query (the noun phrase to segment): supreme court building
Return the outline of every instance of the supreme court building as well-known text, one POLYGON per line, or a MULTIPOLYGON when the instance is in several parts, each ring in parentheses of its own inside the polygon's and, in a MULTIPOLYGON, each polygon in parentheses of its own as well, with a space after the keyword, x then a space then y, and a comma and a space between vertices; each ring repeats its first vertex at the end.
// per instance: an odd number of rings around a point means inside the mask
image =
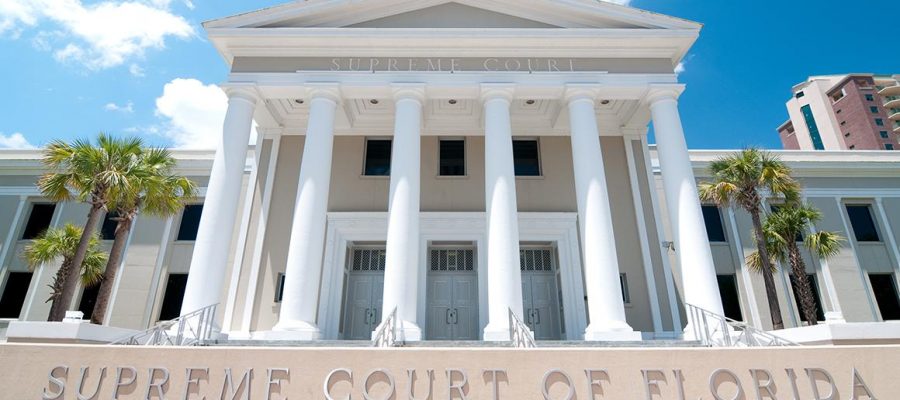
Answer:
MULTIPOLYGON (((681 338, 690 321, 687 304, 764 329, 771 329, 762 277, 748 270, 743 258, 754 250, 749 217, 743 211, 701 204, 696 189, 710 162, 728 151, 687 151, 677 99, 686 88, 673 71, 699 36, 701 24, 601 1, 474 0, 313 0, 301 1, 204 23, 209 38, 231 70, 225 83, 229 106, 217 152, 175 151, 181 173, 194 178, 203 190, 180 215, 167 219, 140 216, 131 237, 107 319, 112 326, 138 330, 217 303, 216 325, 225 341, 369 341, 380 324, 395 315, 402 341, 509 341, 514 317, 524 322, 539 341, 645 341, 681 338), (652 125, 655 145, 647 144, 652 125), (259 134, 251 144, 253 122, 259 134)), ((847 239, 838 257, 825 261, 805 255, 824 321, 870 323, 900 318, 897 298, 900 224, 900 157, 894 152, 778 152, 807 188, 803 195, 826 215, 817 228, 838 231, 847 239)), ((0 152, 1 286, 4 318, 25 321, 45 321, 49 306, 43 303, 56 266, 48 264, 30 272, 18 254, 39 229, 85 219, 85 205, 47 203, 31 185, 43 171, 38 151, 0 152)), ((775 275, 787 327, 803 326, 787 267, 775 275)), ((86 287, 71 306, 89 312, 91 289, 86 287)), ((710 107, 727 106, 710 99, 710 107)))

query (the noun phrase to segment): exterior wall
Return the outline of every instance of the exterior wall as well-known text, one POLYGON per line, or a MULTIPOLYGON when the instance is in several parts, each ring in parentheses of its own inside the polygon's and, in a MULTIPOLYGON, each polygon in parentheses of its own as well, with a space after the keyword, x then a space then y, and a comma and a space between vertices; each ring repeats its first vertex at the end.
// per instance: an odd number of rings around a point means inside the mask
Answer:
POLYGON ((783 148, 787 150, 800 150, 800 144, 795 132, 793 124, 791 121, 789 121, 783 125, 779 128, 778 132, 782 142, 783 148))

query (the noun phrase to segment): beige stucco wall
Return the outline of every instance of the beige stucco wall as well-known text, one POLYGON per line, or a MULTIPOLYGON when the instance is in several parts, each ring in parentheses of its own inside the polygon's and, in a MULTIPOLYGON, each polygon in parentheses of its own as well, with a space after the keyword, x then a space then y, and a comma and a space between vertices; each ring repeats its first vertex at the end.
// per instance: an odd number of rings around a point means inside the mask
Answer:
POLYGON ((571 387, 578 399, 642 399, 651 391, 653 399, 757 398, 754 376, 765 383, 767 373, 773 380, 772 392, 782 399, 794 392, 802 399, 815 399, 813 384, 822 396, 828 396, 834 383, 834 398, 889 399, 900 390, 895 374, 900 367, 900 346, 858 347, 814 347, 751 349, 668 348, 664 349, 609 349, 597 348, 516 350, 492 348, 414 349, 329 348, 156 348, 95 346, 0 344, 0 358, 16 366, 0 376, 4 398, 16 399, 37 398, 46 393, 50 399, 65 385, 64 399, 73 399, 80 385, 87 396, 99 389, 97 398, 112 398, 119 372, 123 383, 130 381, 132 367, 138 379, 119 388, 119 399, 145 399, 151 382, 163 385, 158 393, 154 387, 150 398, 230 398, 230 390, 222 394, 228 368, 239 398, 266 399, 323 399, 327 390, 332 398, 362 398, 365 390, 373 399, 406 398, 410 385, 408 369, 417 372, 413 386, 417 396, 424 396, 428 391, 429 371, 433 371, 433 398, 461 398, 449 389, 452 383, 462 386, 466 399, 541 399, 544 389, 552 400, 564 398, 571 387), (246 371, 252 369, 249 382, 239 387, 246 371), (348 369, 350 373, 344 372, 328 377, 335 369, 348 369), (496 381, 487 370, 500 369, 496 381), (387 373, 393 379, 395 391, 391 391, 387 373), (589 377, 599 381, 599 387, 591 385, 589 377), (648 381, 660 381, 648 388, 648 381), (605 370, 587 374, 585 370, 605 370), (49 374, 58 382, 50 383, 49 374))

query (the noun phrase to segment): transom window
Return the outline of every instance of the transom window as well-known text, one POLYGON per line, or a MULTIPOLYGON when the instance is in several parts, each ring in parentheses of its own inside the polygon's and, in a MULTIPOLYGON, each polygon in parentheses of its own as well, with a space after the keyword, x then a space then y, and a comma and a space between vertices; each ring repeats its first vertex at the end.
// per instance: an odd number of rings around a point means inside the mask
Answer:
POLYGON ((432 249, 430 252, 430 271, 439 272, 474 271, 475 267, 474 256, 474 250, 470 249, 432 249))
POLYGON ((536 271, 553 272, 553 254, 551 249, 541 248, 543 249, 520 249, 520 267, 522 271, 536 271))
POLYGON ((880 238, 873 218, 871 212, 871 207, 867 205, 847 205, 846 208, 855 237, 858 242, 879 242, 880 238))
POLYGON ((390 169, 392 142, 390 139, 367 139, 366 144, 364 170, 364 176, 390 176, 390 169))
POLYGON ((439 176, 466 176, 465 159, 465 140, 461 139, 441 139, 439 142, 439 176))
POLYGON ((516 176, 540 176, 541 172, 539 154, 539 144, 537 139, 513 139, 513 146, 514 168, 516 176))
POLYGON ((372 272, 385 271, 386 263, 386 249, 359 249, 353 249, 351 265, 351 271, 357 271, 372 272))

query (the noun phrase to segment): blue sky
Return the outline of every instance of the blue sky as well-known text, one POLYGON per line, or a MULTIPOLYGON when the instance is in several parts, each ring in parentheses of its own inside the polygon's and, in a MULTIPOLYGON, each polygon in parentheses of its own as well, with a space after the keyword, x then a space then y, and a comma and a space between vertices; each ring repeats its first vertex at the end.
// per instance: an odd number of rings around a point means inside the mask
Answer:
MULTIPOLYGON (((96 132, 143 135, 152 144, 207 148, 213 142, 224 110, 224 96, 213 85, 226 79, 226 65, 205 38, 200 22, 277 4, 284 0, 0 0, 0 83, 4 93, 0 100, 0 147, 39 146, 54 138, 92 137, 96 132)), ((896 50, 896 3, 891 0, 868 0, 851 10, 843 0, 747 1, 707 0, 632 0, 629 5, 704 23, 702 35, 686 59, 681 79, 689 87, 680 102, 689 148, 737 148, 751 145, 780 148, 775 128, 787 118, 784 103, 790 95, 790 87, 810 75, 855 72, 900 73, 900 54, 896 50)))

